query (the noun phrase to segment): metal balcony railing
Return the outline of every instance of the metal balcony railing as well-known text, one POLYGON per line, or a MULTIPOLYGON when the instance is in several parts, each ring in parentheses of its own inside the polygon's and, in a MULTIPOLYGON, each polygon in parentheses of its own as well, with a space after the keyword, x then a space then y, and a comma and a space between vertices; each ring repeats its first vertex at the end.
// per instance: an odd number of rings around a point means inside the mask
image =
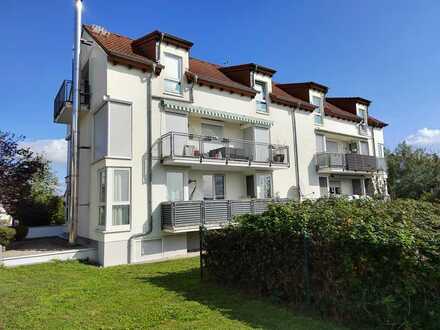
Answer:
POLYGON ((193 134, 174 132, 169 132, 161 137, 161 159, 177 159, 175 158, 199 159, 202 164, 204 160, 234 161, 252 163, 283 165, 289 166, 289 150, 288 146, 280 145, 276 145, 232 138, 222 138, 211 136, 204 136, 193 134))
POLYGON ((325 152, 316 154, 316 161, 318 170, 327 169, 333 169, 339 171, 356 171, 365 172, 386 171, 386 163, 384 158, 378 158, 374 156, 351 153, 346 154, 342 153, 329 153, 325 152))
MULTIPOLYGON (((54 119, 55 121, 63 108, 67 104, 71 104, 73 100, 73 95, 72 80, 64 80, 61 85, 58 91, 54 100, 54 119)), ((90 96, 89 85, 87 80, 82 80, 80 88, 80 101, 81 105, 89 105, 89 100, 90 96)))
POLYGON ((201 225, 216 227, 224 225, 230 222, 235 216, 245 214, 261 214, 267 210, 269 203, 287 203, 289 199, 254 199, 250 200, 221 200, 187 201, 163 202, 161 205, 162 229, 178 230, 187 228, 189 230, 196 228, 201 225))

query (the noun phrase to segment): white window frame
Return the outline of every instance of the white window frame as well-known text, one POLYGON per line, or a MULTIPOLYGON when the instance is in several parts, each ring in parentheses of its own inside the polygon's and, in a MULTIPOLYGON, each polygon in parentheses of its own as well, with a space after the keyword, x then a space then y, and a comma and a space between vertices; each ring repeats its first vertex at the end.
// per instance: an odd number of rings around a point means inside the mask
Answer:
POLYGON ((167 70, 166 66, 165 65, 164 88, 165 93, 169 93, 175 95, 181 96, 183 94, 182 77, 183 76, 182 71, 183 65, 183 61, 182 57, 179 56, 174 54, 168 53, 164 53, 164 56, 176 59, 178 62, 178 78, 173 77, 169 76, 167 70), (177 83, 179 87, 179 93, 174 90, 170 90, 166 88, 167 84, 166 83, 167 81, 174 82, 172 83, 177 83))
POLYGON ((171 200, 170 196, 170 192, 168 188, 169 187, 168 182, 168 175, 172 173, 173 174, 178 174, 182 176, 182 197, 181 201, 184 201, 185 199, 185 172, 183 171, 173 170, 171 171, 167 171, 166 174, 167 193, 167 200, 170 201, 180 201, 178 200, 171 200))
POLYGON ((260 198, 258 196, 258 178, 259 176, 268 177, 270 178, 270 195, 271 196, 262 198, 263 199, 266 199, 273 198, 274 194, 273 187, 273 178, 272 174, 268 173, 256 173, 255 176, 255 195, 257 199, 262 199, 260 198))
POLYGON ((382 158, 384 158, 385 157, 384 152, 384 144, 382 143, 378 143, 377 146, 377 157, 382 158))
POLYGON ((256 93, 259 94, 261 93, 261 99, 257 99, 256 97, 256 102, 257 112, 263 113, 267 114, 269 111, 267 101, 267 83, 266 83, 262 81, 255 81, 255 86, 257 85, 261 86, 261 90, 263 91, 256 93), (264 109, 260 108, 260 106, 266 108, 264 109))
POLYGON ((367 117, 368 119, 367 109, 359 107, 357 107, 357 116, 362 118, 363 123, 366 124, 367 124, 368 120, 367 117))
POLYGON ((358 142, 358 154, 365 155, 370 155, 370 152, 369 145, 368 141, 365 141, 361 140, 359 141, 358 142), (367 154, 363 154, 362 151, 362 144, 366 144, 367 148, 367 154))
POLYGON ((102 229, 106 228, 107 218, 107 202, 107 194, 108 186, 107 177, 108 177, 107 173, 106 168, 102 168, 97 171, 97 197, 98 195, 97 203, 98 207, 97 211, 98 227, 102 229), (101 181, 102 175, 104 178, 104 191, 103 200, 101 200, 102 194, 101 196, 102 190, 101 191, 102 186, 102 179, 101 181), (103 208, 104 221, 102 224, 100 221, 101 210, 103 208))
POLYGON ((342 182, 339 180, 329 180, 329 186, 328 184, 329 191, 329 195, 332 196, 339 196, 343 195, 342 192, 342 182), (339 188, 339 193, 336 193, 336 188, 339 188), (331 191, 334 190, 334 192, 331 191), (336 182, 336 186, 335 184, 336 182))
POLYGON ((98 185, 99 185, 99 178, 100 172, 105 172, 106 191, 105 192, 105 202, 100 201, 100 185, 97 190, 98 208, 97 207, 98 222, 97 229, 105 232, 109 232, 130 231, 132 223, 132 172, 130 167, 106 167, 98 170, 98 185), (123 170, 128 171, 128 200, 124 201, 114 201, 114 172, 118 170, 123 170), (113 206, 128 206, 129 214, 128 224, 113 225, 113 206), (99 208, 105 205, 105 224, 99 224, 99 208))
POLYGON ((314 110, 314 121, 315 125, 322 125, 323 123, 323 96, 313 95, 311 97, 312 101, 311 103, 316 106, 318 106, 319 107, 314 110), (316 105, 315 99, 319 99, 319 106, 317 103, 316 105), (316 120, 319 118, 319 121, 316 120))
POLYGON ((206 173, 202 175, 202 189, 203 199, 206 200, 225 200, 226 198, 226 175, 222 173, 206 173), (205 195, 205 190, 203 186, 204 182, 204 176, 211 176, 212 184, 212 189, 211 194, 212 192, 212 199, 206 198, 205 195), (223 198, 218 198, 218 196, 216 196, 215 190, 215 177, 218 176, 222 176, 223 178, 223 198))

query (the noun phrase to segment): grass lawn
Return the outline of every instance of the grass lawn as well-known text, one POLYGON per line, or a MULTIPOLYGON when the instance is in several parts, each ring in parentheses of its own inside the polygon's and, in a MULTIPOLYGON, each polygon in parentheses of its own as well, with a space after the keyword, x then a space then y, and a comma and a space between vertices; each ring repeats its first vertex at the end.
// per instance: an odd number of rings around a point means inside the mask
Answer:
POLYGON ((264 300, 252 298, 218 286, 212 283, 200 282, 199 275, 199 258, 194 258, 151 264, 135 265, 114 267, 105 269, 76 262, 60 262, 6 269, 0 267, 0 329, 17 329, 106 328, 215 329, 265 328, 270 329, 342 329, 327 322, 299 315, 264 300))

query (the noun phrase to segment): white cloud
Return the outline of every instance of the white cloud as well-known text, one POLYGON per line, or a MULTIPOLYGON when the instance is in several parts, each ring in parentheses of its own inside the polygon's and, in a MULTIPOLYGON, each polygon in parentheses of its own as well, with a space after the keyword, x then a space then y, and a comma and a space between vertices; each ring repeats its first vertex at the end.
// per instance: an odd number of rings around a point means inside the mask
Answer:
POLYGON ((435 150, 440 150, 440 129, 421 128, 415 133, 410 135, 405 139, 408 144, 435 150))
POLYGON ((30 148, 33 152, 44 155, 44 157, 55 164, 66 164, 67 160, 67 142, 63 139, 40 139, 42 140, 27 141, 21 142, 22 145, 30 148))

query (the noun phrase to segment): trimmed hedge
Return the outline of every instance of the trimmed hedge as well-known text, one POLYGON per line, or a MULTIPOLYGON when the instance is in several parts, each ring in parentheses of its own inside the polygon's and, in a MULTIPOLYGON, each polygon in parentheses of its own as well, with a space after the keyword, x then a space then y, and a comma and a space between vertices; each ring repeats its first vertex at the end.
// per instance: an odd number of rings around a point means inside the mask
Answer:
POLYGON ((14 239, 16 232, 14 228, 8 227, 0 227, 0 245, 7 247, 14 239))
POLYGON ((440 207, 431 203, 408 200, 400 200, 387 202, 366 200, 348 201, 344 199, 324 199, 314 202, 292 203, 285 205, 271 205, 268 211, 262 215, 246 215, 237 218, 235 224, 221 230, 205 232, 203 236, 205 253, 203 259, 208 275, 223 283, 236 286, 283 301, 304 304, 311 296, 311 306, 328 316, 353 322, 359 322, 369 327, 438 329, 440 322, 440 207))

